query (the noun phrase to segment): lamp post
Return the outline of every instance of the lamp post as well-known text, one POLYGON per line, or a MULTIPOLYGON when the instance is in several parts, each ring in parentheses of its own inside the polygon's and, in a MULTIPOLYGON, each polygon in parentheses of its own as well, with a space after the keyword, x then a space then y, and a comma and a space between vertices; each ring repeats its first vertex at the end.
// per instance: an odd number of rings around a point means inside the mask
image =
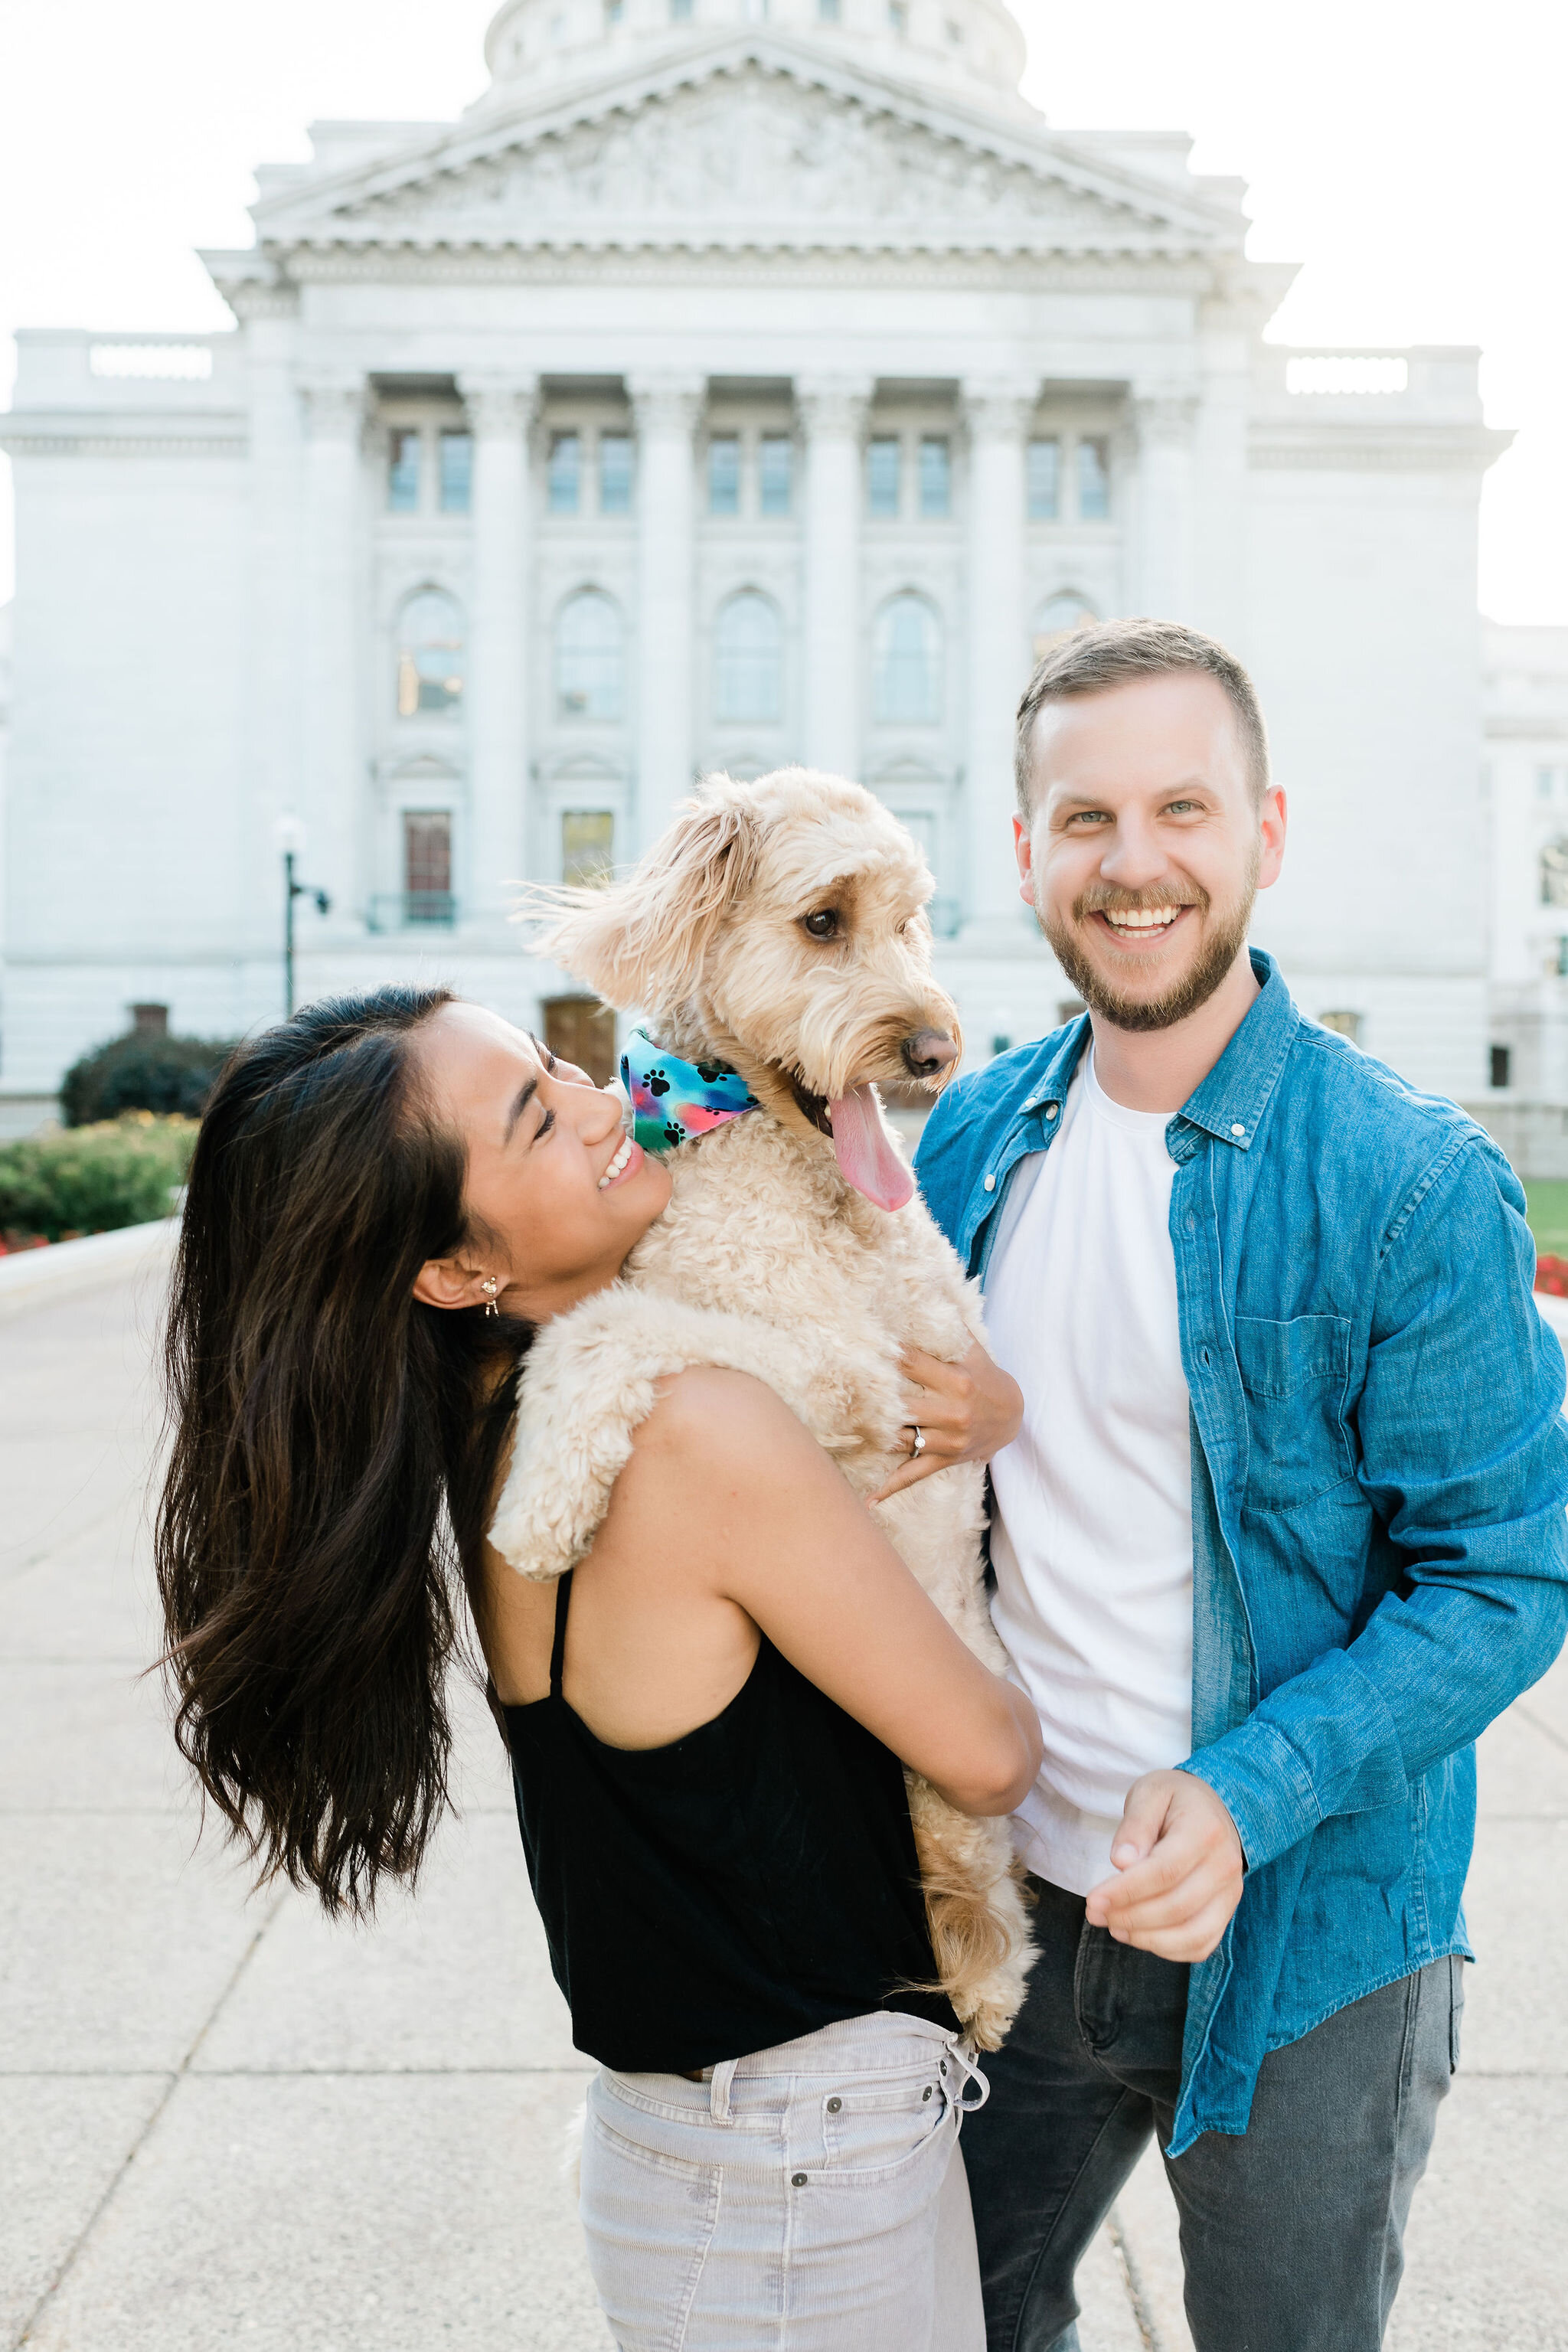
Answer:
POLYGON ((323 916, 330 912, 331 899, 326 892, 300 881, 296 876, 296 858, 304 846, 304 828, 298 818, 286 814, 277 824, 277 843, 282 856, 285 886, 284 960, 285 1018, 291 1018, 295 1008, 295 900, 301 897, 313 897, 318 911, 323 916))

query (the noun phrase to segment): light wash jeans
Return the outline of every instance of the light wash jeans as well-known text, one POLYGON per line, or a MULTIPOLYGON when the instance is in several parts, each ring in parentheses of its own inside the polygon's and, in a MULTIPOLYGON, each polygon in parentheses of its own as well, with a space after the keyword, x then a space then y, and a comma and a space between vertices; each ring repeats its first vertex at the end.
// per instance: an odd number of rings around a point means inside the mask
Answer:
POLYGON ((701 2083, 667 2074, 599 2073, 589 2090, 583 2152, 581 2208, 593 2277, 620 2352, 984 2352, 984 2330, 973 2227, 958 2137, 968 2084, 985 2094, 984 2081, 951 2033, 903 2013, 878 2013, 834 2024, 807 2036, 715 2067, 701 2083))

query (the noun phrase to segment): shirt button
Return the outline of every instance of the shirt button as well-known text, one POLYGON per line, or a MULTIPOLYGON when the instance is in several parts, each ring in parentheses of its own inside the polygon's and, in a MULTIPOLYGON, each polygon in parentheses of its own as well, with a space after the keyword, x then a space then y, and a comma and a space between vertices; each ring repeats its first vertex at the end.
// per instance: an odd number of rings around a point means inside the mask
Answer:
POLYGON ((1045 1108, 1045 1115, 1047 1119, 1054 1119, 1058 1115, 1059 1107, 1057 1102, 1047 1102, 1045 1108))
POLYGON ((826 2103, 827 2110, 831 2115, 840 2112, 842 2105, 842 2099, 837 2095, 829 2098, 826 2103))
POLYGON ((1230 1131, 1234 1137, 1243 1137, 1246 1132, 1245 1125, 1238 1123, 1233 1123, 1230 1131))
POLYGON ((995 1179, 994 1173, 987 1173, 984 1181, 984 1188, 988 1193, 994 1189, 995 1179))
POLYGON ((932 2086, 927 2085, 922 2091, 922 2102, 928 2102, 932 2097, 932 2086))
POLYGON ((807 2184, 807 2175, 802 2172, 797 2172, 791 2176, 792 2185, 797 2188, 802 2187, 807 2184))

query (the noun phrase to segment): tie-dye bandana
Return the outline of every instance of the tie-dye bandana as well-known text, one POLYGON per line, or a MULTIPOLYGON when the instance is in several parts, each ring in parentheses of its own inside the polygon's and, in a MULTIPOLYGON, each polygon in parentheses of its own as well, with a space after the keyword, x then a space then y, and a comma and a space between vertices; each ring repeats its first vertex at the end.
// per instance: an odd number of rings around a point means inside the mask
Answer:
POLYGON ((742 1077, 722 1061, 690 1063, 660 1048, 641 1027, 632 1031, 620 1065, 620 1075, 634 1110, 634 1139, 645 1150, 661 1154, 686 1140, 700 1136, 759 1106, 742 1077))

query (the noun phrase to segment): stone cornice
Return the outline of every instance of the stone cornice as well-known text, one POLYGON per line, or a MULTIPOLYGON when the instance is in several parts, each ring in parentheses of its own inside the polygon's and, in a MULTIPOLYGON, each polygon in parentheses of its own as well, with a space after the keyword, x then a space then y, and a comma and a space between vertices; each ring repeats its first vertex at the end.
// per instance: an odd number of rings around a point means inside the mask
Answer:
POLYGON ((1026 379, 963 378, 961 390, 961 410, 971 440, 1016 441, 1022 438, 1039 399, 1040 380, 1037 376, 1026 379))
POLYGON ((1247 463, 1251 470, 1322 470, 1482 473, 1512 444, 1513 432, 1482 426, 1427 422, 1415 416, 1381 423, 1347 419, 1342 425, 1321 417, 1297 425, 1275 418, 1254 419, 1248 433, 1247 463))
POLYGON ((1527 714, 1500 714, 1484 718, 1483 733, 1489 740, 1559 742, 1568 737, 1568 719, 1542 717, 1531 717, 1527 714))
POLYGON ((134 425, 117 429, 112 417, 94 413, 75 415, 49 412, 18 414, 14 411, 0 418, 0 447, 15 457, 34 456, 108 457, 211 456, 227 457, 244 454, 249 446, 247 422, 242 414, 226 411, 208 419, 182 415, 166 420, 139 416, 134 425))
POLYGON ((1157 256, 1013 252, 972 248, 936 249, 881 244, 781 247, 755 240, 703 243, 694 235, 663 247, 570 239, 526 248, 505 245, 407 243, 366 248, 318 246, 290 248, 277 257, 299 284, 398 283, 473 284, 631 282, 754 286, 763 271, 770 285, 839 285, 1024 287, 1041 291, 1148 293, 1202 297, 1210 282, 1209 264, 1202 257, 1175 261, 1157 256))

